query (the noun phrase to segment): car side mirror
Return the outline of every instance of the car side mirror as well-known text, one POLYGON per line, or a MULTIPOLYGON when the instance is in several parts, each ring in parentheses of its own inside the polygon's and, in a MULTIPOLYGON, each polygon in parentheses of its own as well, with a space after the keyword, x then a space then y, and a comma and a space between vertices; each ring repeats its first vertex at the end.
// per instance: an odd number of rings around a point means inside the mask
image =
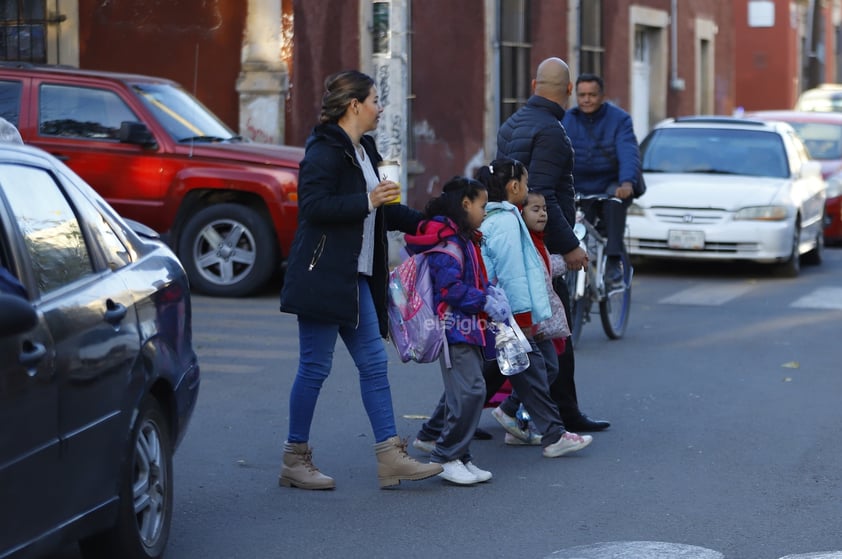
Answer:
POLYGON ((38 322, 37 312, 28 300, 16 295, 0 294, 0 337, 10 336, 20 334, 29 330, 36 326, 38 322))
POLYGON ((151 132, 145 124, 139 122, 123 121, 119 131, 119 138, 120 142, 125 143, 139 145, 146 148, 157 149, 157 142, 151 132))

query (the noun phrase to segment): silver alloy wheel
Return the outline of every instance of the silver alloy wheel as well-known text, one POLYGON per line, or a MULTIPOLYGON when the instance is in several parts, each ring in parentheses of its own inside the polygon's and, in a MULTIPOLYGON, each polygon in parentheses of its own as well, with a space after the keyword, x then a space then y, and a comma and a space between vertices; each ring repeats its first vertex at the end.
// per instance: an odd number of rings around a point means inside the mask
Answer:
POLYGON ((137 522, 138 534, 144 546, 149 547, 155 546, 160 538, 167 511, 166 495, 169 490, 168 484, 166 460, 159 433, 159 425, 148 417, 141 426, 135 444, 135 469, 132 490, 133 506, 137 522))
POLYGON ((256 241, 251 231, 241 222, 229 219, 213 220, 205 226, 196 237, 193 248, 193 257, 198 272, 206 281, 219 285, 228 285, 237 283, 250 274, 255 265, 256 253, 256 241))

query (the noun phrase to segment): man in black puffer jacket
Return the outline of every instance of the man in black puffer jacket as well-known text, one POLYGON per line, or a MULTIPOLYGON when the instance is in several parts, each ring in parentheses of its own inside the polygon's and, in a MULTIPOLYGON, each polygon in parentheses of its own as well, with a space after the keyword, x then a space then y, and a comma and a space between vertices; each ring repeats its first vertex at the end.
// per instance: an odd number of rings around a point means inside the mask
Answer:
MULTIPOLYGON (((534 93, 525 105, 505 121, 497 135, 498 150, 496 158, 507 157, 521 161, 527 166, 529 188, 544 195, 547 206, 548 219, 545 231, 545 243, 551 252, 562 255, 569 271, 576 271, 587 266, 588 258, 572 230, 575 218, 573 171, 574 155, 571 143, 561 123, 572 89, 568 65, 560 58, 548 58, 539 64, 532 86, 534 93)), ((579 410, 574 377, 575 364, 572 341, 568 338, 564 351, 559 357, 559 375, 551 387, 551 394, 557 405, 565 427, 572 432, 602 431, 611 425, 608 421, 590 419, 579 410)), ((570 298, 565 282, 559 280, 555 285, 570 320, 570 298)))

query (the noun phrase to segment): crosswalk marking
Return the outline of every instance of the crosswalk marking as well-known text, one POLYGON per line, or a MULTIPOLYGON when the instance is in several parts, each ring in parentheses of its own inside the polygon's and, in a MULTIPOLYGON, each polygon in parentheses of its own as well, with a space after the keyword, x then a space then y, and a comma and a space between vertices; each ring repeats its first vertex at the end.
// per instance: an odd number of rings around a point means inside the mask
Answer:
POLYGON ((842 559, 842 551, 832 551, 830 552, 823 552, 802 554, 788 555, 780 559, 842 559))
POLYGON ((790 306, 798 308, 829 309, 835 309, 842 310, 842 287, 820 287, 795 301, 790 306))
POLYGON ((750 291, 755 286, 743 284, 713 284, 709 285, 697 286, 683 290, 668 297, 661 299, 659 303, 690 305, 717 306, 725 303, 750 291))
MULTIPOLYGON (((722 553, 710 549, 689 545, 666 542, 648 541, 618 541, 614 542, 602 542, 594 544, 573 547, 557 551, 545 557, 545 559, 701 559, 726 559, 722 553)), ((788 555, 779 559, 842 559, 842 551, 827 551, 802 554, 788 555)))
MULTIPOLYGON (((755 283, 714 283, 712 284, 699 284, 682 290, 662 298, 658 302, 662 304, 698 306, 720 306, 748 293, 759 286, 755 283)), ((842 310, 842 287, 824 287, 816 288, 788 304, 791 308, 842 310)))
POLYGON ((546 559, 672 559, 676 558, 689 559, 723 559, 724 555, 716 551, 696 546, 666 542, 646 541, 620 541, 616 542, 605 542, 589 545, 575 547, 557 551, 546 557, 546 559))

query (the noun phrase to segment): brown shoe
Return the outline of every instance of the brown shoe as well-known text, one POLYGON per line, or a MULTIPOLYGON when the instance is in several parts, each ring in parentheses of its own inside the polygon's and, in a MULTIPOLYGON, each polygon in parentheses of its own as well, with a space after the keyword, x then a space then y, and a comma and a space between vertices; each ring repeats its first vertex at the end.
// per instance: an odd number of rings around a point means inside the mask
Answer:
POLYGON ((420 463, 406 453, 406 443, 397 436, 393 436, 387 440, 374 445, 378 464, 378 479, 381 488, 399 485, 401 480, 420 480, 432 477, 443 471, 442 465, 434 463, 420 463))
POLYGON ((335 489, 334 479, 321 473, 317 467, 312 463, 312 450, 307 443, 291 443, 285 442, 284 446, 283 465, 279 478, 279 486, 316 490, 335 489))

